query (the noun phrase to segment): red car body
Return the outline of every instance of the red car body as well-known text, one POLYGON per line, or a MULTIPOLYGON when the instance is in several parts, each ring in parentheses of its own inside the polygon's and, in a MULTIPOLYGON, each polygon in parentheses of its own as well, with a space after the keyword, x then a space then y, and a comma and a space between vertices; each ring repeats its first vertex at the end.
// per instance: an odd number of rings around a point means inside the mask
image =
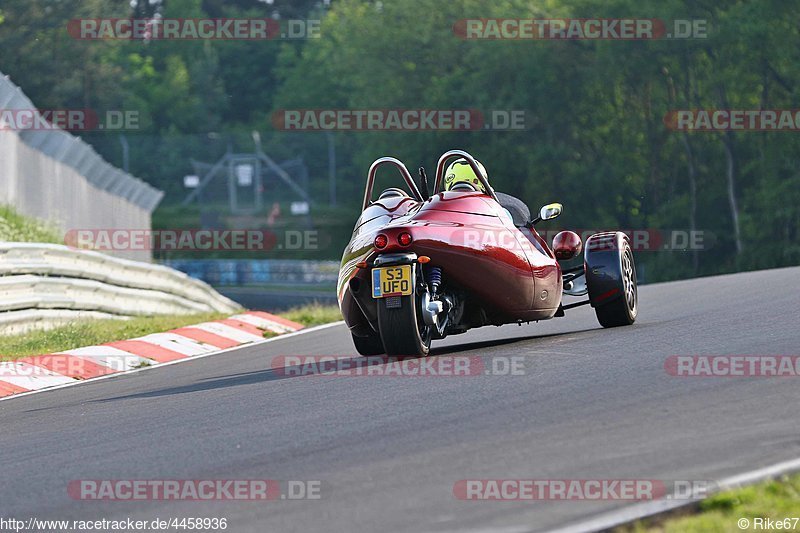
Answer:
POLYGON ((344 252, 337 291, 341 309, 346 323, 355 333, 367 327, 376 314, 373 308, 376 303, 364 288, 370 285, 369 268, 358 268, 358 264, 369 265, 375 255, 390 252, 413 252, 420 256, 431 257, 448 274, 448 280, 468 289, 477 304, 485 310, 489 323, 497 325, 508 323, 551 318, 557 311, 561 301, 562 285, 561 269, 548 245, 534 229, 522 231, 516 228, 501 206, 488 195, 478 192, 441 192, 424 201, 419 201, 409 197, 391 197, 374 201, 359 217, 351 240, 344 252), (374 240, 379 233, 388 236, 388 245, 379 250, 374 247, 374 240), (412 243, 406 246, 400 245, 397 238, 401 232, 411 233, 412 243))
POLYGON ((533 220, 528 209, 520 200, 495 192, 477 161, 465 151, 451 150, 439 158, 433 190, 430 195, 424 170, 420 168, 420 188, 400 161, 390 157, 377 159, 370 168, 361 214, 341 260, 337 290, 340 308, 359 354, 428 355, 431 341, 476 327, 541 320, 564 315, 565 309, 590 303, 604 328, 632 324, 638 314, 636 280, 632 251, 623 232, 598 233, 587 239, 583 265, 563 271, 558 261, 572 259, 582 250, 582 242, 575 232, 563 231, 555 237, 553 250, 535 230, 534 224, 557 217, 563 208, 557 203, 545 205, 533 220), (412 194, 396 188, 385 189, 373 202, 372 193, 378 167, 387 164, 397 168, 412 194), (441 191, 448 159, 459 157, 470 165, 475 175, 471 182, 453 183, 449 191, 441 191), (562 305, 562 295, 589 296, 586 301, 562 305))

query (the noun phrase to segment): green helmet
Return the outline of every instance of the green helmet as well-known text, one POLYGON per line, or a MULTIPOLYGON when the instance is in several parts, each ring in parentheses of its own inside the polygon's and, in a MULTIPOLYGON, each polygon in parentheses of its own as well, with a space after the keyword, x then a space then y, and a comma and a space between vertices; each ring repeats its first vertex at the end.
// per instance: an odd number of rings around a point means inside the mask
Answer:
MULTIPOLYGON (((445 171, 444 180, 445 190, 451 190, 456 184, 465 182, 474 186, 476 190, 486 193, 485 188, 467 160, 463 158, 459 158, 450 164, 445 171)), ((484 178, 488 181, 488 175, 483 165, 479 162, 477 162, 479 168, 484 178)))

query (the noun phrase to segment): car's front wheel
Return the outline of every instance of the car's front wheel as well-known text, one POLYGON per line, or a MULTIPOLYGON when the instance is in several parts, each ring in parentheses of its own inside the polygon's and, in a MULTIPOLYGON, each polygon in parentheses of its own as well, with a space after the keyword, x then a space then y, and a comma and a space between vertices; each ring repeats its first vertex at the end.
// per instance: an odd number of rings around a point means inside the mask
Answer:
POLYGON ((620 264, 620 277, 622 297, 603 305, 599 305, 594 309, 597 316, 597 321, 605 328, 614 328, 620 326, 629 326, 634 323, 639 312, 639 300, 638 289, 636 285, 636 266, 633 261, 633 253, 627 240, 624 240, 619 258, 620 264))
POLYGON ((590 297, 599 323, 606 328, 630 325, 634 323, 638 315, 638 290, 636 272, 632 249, 628 240, 621 232, 594 235, 587 241, 586 256, 586 279, 590 297))

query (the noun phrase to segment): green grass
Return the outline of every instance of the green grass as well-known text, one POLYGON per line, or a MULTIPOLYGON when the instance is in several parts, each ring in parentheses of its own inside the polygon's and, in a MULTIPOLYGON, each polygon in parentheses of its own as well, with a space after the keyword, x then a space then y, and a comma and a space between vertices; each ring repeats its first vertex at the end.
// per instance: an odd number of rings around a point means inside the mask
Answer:
POLYGON ((337 305, 326 305, 318 303, 312 303, 281 313, 281 316, 293 321, 298 322, 308 327, 342 320, 342 316, 337 305))
POLYGON ((17 242, 27 242, 56 243, 63 244, 63 239, 59 232, 56 228, 45 222, 19 214, 13 207, 5 205, 0 205, 0 241, 17 242))
MULTIPOLYGON (((0 360, 11 360, 25 356, 47 354, 81 347, 101 344, 117 340, 123 340, 203 322, 228 317, 224 314, 212 313, 198 315, 138 317, 126 320, 83 320, 61 327, 48 330, 34 331, 19 335, 0 337, 0 360)), ((279 314, 284 317, 307 326, 312 326, 340 320, 341 316, 337 307, 318 304, 310 304, 279 314)), ((265 337, 273 336, 271 332, 265 332, 265 337)))
POLYGON ((29 332, 24 334, 0 337, 0 360, 9 360, 31 355, 38 355, 132 338, 225 317, 228 315, 210 313, 181 316, 168 316, 138 317, 126 320, 105 319, 101 320, 81 320, 65 326, 47 330, 29 332))
MULTIPOLYGON (((637 532, 691 533, 756 531, 754 518, 770 518, 777 521, 785 518, 800 517, 800 473, 790 476, 784 476, 777 480, 770 481, 736 490, 717 494, 699 503, 697 512, 668 517, 664 519, 646 520, 615 530, 620 533, 637 532), (738 526, 737 521, 742 518, 749 519, 749 527, 743 529, 738 526)), ((797 525, 790 524, 789 531, 794 527, 800 531, 800 520, 797 525)))

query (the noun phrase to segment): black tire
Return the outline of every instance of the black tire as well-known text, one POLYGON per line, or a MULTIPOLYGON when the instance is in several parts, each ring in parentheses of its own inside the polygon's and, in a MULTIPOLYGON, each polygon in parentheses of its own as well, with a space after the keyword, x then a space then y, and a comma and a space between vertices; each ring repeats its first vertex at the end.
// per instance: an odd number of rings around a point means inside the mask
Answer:
POLYGON ((622 296, 606 304, 594 308, 599 323, 606 328, 632 325, 636 320, 638 313, 638 292, 635 265, 632 251, 627 239, 623 239, 619 252, 622 296))
POLYGON ((417 298, 416 292, 411 295, 400 297, 400 308, 388 308, 389 299, 383 299, 378 302, 378 323, 381 337, 387 356, 427 356, 430 350, 431 336, 430 328, 421 327, 421 320, 417 312, 417 298))
POLYGON ((385 353, 383 345, 379 336, 375 335, 365 337, 361 337, 351 334, 356 351, 363 356, 368 356, 381 355, 385 353))

